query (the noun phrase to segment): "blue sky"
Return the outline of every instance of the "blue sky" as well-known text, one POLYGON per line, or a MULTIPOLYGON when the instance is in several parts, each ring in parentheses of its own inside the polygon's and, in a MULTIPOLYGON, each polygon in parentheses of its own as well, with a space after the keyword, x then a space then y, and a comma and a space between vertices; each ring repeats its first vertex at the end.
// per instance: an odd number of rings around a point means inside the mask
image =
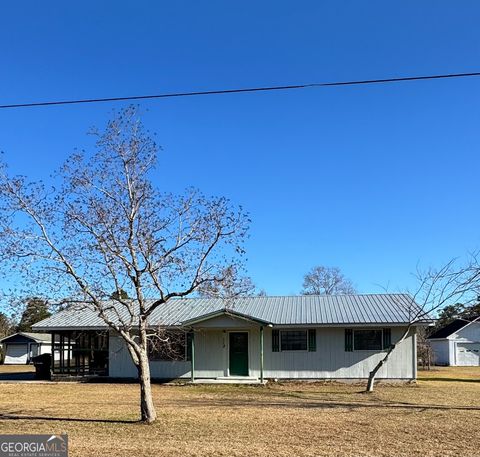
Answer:
MULTIPOLYGON (((419 263, 424 266, 435 265, 479 247, 478 174, 480 167, 480 78, 355 87, 312 89, 300 91, 203 97, 143 102, 144 120, 163 146, 156 178, 161 189, 176 191, 194 185, 208 194, 225 195, 248 210, 253 220, 248 248, 248 270, 257 285, 271 294, 294 294, 300 292, 303 274, 315 264, 339 266, 362 292, 378 292, 387 286, 392 290, 416 287, 411 274, 419 263)), ((0 99, 2 104, 59 99, 102 97, 168 92, 475 71, 480 71, 480 2, 422 1, 302 1, 277 1, 136 2, 4 2, 0 7, 0 99)), ((119 103, 0 111, 0 146, 14 171, 36 178, 48 176, 74 148, 91 148, 91 139, 85 133, 91 125, 102 126, 119 103)))

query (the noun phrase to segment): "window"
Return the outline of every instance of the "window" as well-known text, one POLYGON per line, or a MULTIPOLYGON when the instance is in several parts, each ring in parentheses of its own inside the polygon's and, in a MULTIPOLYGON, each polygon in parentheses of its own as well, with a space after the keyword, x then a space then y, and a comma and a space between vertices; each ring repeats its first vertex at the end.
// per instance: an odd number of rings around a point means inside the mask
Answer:
POLYGON ((280 334, 281 351, 306 351, 308 347, 307 344, 307 330, 290 330, 288 331, 281 331, 280 334))
POLYGON ((182 331, 163 331, 158 334, 149 337, 148 344, 148 351, 149 359, 153 361, 182 361, 187 360, 188 356, 187 351, 187 342, 188 334, 182 331))
POLYGON ((383 350, 383 342, 382 329, 371 329, 369 330, 354 330, 354 336, 353 340, 354 344, 354 350, 383 350))

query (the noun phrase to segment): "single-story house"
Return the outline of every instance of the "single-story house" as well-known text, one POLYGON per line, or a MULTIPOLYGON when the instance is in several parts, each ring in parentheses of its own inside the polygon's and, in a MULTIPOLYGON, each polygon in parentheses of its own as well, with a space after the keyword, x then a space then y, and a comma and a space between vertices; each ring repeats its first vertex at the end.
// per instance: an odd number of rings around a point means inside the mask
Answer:
POLYGON ((3 346, 4 364, 26 364, 30 363, 33 357, 46 353, 51 353, 51 335, 44 333, 20 332, 1 339, 0 342, 3 346))
MULTIPOLYGON (((158 308, 148 317, 151 330, 162 329, 168 337, 168 350, 152 341, 150 352, 151 376, 155 379, 228 380, 301 379, 334 379, 355 380, 367 378, 370 371, 384 355, 389 347, 400 339, 411 319, 419 309, 411 297, 404 294, 372 294, 365 295, 248 297, 231 300, 192 298, 171 300, 158 308)), ((109 328, 93 309, 85 307, 62 311, 34 325, 35 330, 52 334, 54 376, 70 375, 81 376, 108 376, 112 378, 136 378, 137 372, 123 339, 109 328)), ((428 315, 412 327, 407 338, 400 343, 378 375, 378 379, 414 380, 417 374, 416 343, 417 327, 434 323, 428 315)), ((112 301, 108 303, 111 319, 127 319, 128 315, 123 306, 112 301)))
POLYGON ((430 344, 434 353, 434 360, 437 365, 462 366, 480 366, 480 317, 471 320, 457 319, 444 327, 438 330, 428 337, 428 341, 430 344))

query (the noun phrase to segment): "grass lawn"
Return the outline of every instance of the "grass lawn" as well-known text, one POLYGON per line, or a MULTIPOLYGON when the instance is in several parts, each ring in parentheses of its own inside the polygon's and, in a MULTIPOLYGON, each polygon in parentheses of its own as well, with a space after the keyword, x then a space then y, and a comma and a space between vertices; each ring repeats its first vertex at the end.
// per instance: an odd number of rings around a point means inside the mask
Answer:
POLYGON ((34 373, 35 371, 34 365, 31 364, 27 365, 23 364, 25 365, 0 365, 0 374, 24 373, 34 373))
POLYGON ((326 383, 301 383, 271 384, 267 387, 253 386, 177 386, 155 385, 153 390, 159 417, 157 424, 147 426, 135 422, 138 418, 138 389, 136 385, 120 384, 79 384, 75 383, 47 384, 0 383, 0 433, 69 433, 70 456, 257 456, 324 456, 331 455, 364 456, 480 456, 480 381, 480 368, 447 368, 420 372, 421 381, 415 385, 379 386, 374 394, 363 395, 361 386, 326 383))

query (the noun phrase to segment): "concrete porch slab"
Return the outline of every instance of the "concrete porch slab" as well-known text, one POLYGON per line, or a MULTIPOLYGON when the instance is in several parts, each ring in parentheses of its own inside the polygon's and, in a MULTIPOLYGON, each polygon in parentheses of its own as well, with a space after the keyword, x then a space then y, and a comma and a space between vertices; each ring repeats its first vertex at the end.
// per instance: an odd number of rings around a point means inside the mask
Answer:
MULTIPOLYGON (((220 377, 216 378, 204 378, 196 379, 192 382, 195 384, 248 384, 252 385, 256 384, 258 385, 263 383, 258 378, 250 377, 220 377)), ((263 384, 265 384, 268 382, 264 379, 263 384)))

